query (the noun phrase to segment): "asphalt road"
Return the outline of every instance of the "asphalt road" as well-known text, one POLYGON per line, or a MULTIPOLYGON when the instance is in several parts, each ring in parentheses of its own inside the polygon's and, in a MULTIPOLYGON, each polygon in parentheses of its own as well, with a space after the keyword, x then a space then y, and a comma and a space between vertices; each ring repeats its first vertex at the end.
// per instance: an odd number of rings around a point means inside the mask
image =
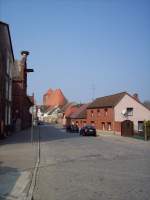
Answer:
POLYGON ((84 137, 79 136, 77 133, 66 133, 62 128, 51 126, 40 126, 41 139, 40 148, 40 162, 36 182, 36 187, 34 191, 34 200, 150 200, 150 142, 135 139, 116 136, 84 137))

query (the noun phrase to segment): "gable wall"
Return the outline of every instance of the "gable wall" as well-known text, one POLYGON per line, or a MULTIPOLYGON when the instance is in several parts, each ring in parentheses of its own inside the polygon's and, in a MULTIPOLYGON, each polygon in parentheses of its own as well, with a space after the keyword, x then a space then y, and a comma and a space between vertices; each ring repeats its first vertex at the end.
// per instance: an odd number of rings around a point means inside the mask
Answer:
POLYGON ((138 128, 138 121, 150 120, 150 111, 143 106, 143 105, 139 103, 131 97, 129 95, 125 95, 120 102, 116 105, 114 109, 115 115, 115 121, 117 121, 121 122, 127 119, 133 121, 134 123, 134 127, 136 131, 138 128), (125 109, 129 107, 129 108, 132 107, 133 109, 133 116, 124 116, 121 112, 125 109))

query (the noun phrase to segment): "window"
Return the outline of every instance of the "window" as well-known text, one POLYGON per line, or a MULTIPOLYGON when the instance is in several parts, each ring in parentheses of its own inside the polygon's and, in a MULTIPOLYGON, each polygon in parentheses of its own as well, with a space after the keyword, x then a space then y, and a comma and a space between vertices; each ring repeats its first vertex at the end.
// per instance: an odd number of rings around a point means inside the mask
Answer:
POLYGON ((8 106, 6 104, 5 109, 5 125, 9 124, 8 123, 8 106))
POLYGON ((108 131, 109 131, 113 130, 111 128, 111 122, 109 122, 107 123, 108 127, 108 131))
POLYGON ((105 122, 102 122, 102 130, 105 130, 105 122))
POLYGON ((106 108, 105 108, 105 115, 106 117, 108 113, 108 109, 106 108))
POLYGON ((9 76, 10 68, 10 63, 9 54, 7 54, 8 57, 7 58, 6 71, 9 76))
POLYGON ((143 132, 144 130, 144 122, 142 121, 138 121, 138 130, 139 132, 143 132))
POLYGON ((6 76, 5 83, 5 98, 8 99, 9 97, 9 81, 7 77, 6 76))
POLYGON ((11 102, 12 98, 12 82, 10 80, 9 89, 9 99, 11 102))
POLYGON ((9 104, 8 111, 8 123, 10 126, 11 122, 11 106, 9 104))
POLYGON ((93 111, 91 111, 91 117, 95 116, 94 115, 93 111))
POLYGON ((94 126, 95 126, 95 122, 93 121, 91 121, 91 125, 94 126))
POLYGON ((97 112, 97 115, 100 116, 100 110, 98 108, 97 112))
POLYGON ((127 116, 133 116, 133 108, 127 108, 127 116))

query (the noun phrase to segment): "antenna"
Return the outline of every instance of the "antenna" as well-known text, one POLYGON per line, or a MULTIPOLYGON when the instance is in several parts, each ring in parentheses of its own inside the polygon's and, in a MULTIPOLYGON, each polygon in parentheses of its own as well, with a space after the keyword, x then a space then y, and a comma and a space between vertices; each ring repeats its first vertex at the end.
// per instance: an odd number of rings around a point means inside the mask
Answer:
POLYGON ((91 87, 92 91, 92 102, 94 100, 95 94, 95 84, 92 84, 92 89, 91 87))
POLYGON ((127 110, 125 109, 124 110, 123 109, 121 113, 123 113, 121 114, 125 116, 127 112, 127 110))

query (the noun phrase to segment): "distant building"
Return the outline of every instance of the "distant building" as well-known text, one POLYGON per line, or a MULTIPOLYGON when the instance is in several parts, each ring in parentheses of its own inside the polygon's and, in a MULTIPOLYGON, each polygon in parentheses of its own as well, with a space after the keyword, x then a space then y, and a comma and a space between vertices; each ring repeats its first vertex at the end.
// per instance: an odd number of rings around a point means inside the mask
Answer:
POLYGON ((53 90, 52 89, 48 89, 48 90, 43 96, 43 105, 48 106, 50 106, 50 98, 53 92, 53 90))
POLYGON ((63 126, 66 126, 71 125, 72 121, 70 120, 72 120, 71 116, 75 113, 78 112, 78 111, 82 105, 80 104, 76 104, 72 103, 74 104, 70 104, 70 106, 68 106, 63 116, 63 126))
POLYGON ((58 123, 59 119, 62 118, 62 114, 61 107, 59 106, 51 106, 51 108, 50 106, 44 114, 44 117, 43 118, 45 122, 54 123, 52 122, 58 123))
POLYGON ((33 72, 33 70, 27 68, 27 57, 29 54, 29 52, 27 51, 22 51, 21 53, 21 57, 22 56, 20 61, 15 61, 15 67, 13 71, 13 85, 12 89, 13 101, 13 110, 12 114, 13 120, 15 124, 16 130, 20 130, 31 126, 32 118, 32 116, 30 112, 29 113, 29 108, 34 105, 34 96, 28 96, 27 93, 27 75, 29 72, 33 72))
POLYGON ((48 106, 63 106, 67 103, 67 99, 66 98, 62 92, 61 89, 57 89, 53 91, 54 90, 50 89, 43 95, 43 105, 48 106))
POLYGON ((82 104, 84 105, 80 105, 82 106, 78 108, 78 110, 71 115, 70 114, 71 124, 75 124, 80 128, 86 125, 87 123, 87 107, 90 105, 88 104, 82 104))
POLYGON ((0 23, 0 138, 1 138, 7 135, 9 132, 11 128, 12 120, 12 71, 14 63, 14 58, 11 40, 9 28, 9 25, 5 23, 1 22, 0 23))

